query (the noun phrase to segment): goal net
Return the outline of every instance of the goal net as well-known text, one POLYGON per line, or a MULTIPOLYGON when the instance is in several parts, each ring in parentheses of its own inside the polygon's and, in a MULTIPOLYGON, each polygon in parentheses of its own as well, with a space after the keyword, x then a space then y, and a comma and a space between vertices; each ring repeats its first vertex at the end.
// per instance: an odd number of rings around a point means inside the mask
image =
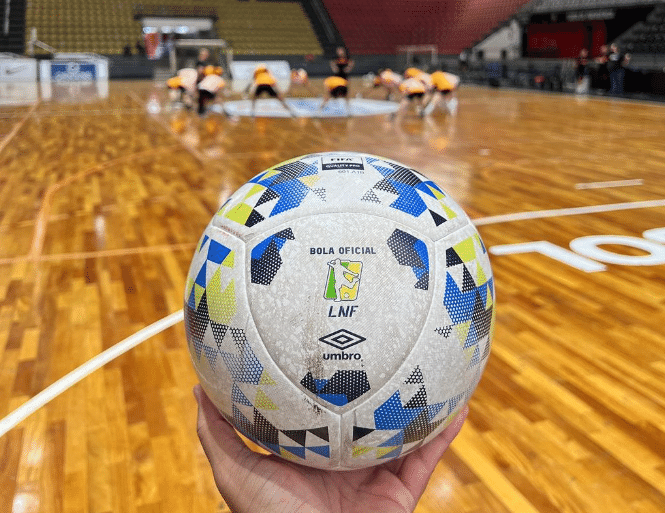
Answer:
POLYGON ((194 67, 198 59, 199 51, 203 48, 208 49, 210 56, 209 60, 211 64, 221 66, 224 70, 225 76, 229 76, 229 74, 233 60, 233 51, 226 41, 219 39, 181 39, 175 41, 173 50, 170 54, 170 70, 173 75, 180 69, 190 67, 194 67))
POLYGON ((397 63, 399 71, 403 71, 407 68, 414 67, 427 71, 435 69, 438 65, 438 48, 434 45, 408 45, 397 47, 397 63))

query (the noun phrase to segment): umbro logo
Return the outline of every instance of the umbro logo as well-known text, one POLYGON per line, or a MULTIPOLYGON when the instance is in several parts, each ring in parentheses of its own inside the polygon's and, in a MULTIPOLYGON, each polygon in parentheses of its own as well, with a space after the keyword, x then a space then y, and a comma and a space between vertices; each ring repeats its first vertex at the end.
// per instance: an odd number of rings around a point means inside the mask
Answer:
POLYGON ((323 337, 319 338, 319 341, 341 350, 347 349, 366 340, 366 338, 344 329, 340 329, 323 337))

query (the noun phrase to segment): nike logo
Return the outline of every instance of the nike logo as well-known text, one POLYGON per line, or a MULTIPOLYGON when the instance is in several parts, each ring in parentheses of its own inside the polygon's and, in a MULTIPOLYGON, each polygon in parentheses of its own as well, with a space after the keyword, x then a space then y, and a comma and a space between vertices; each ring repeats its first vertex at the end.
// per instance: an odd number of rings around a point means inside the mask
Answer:
POLYGON ((22 66, 21 66, 13 68, 6 68, 5 70, 5 74, 10 75, 17 73, 26 69, 27 67, 28 66, 24 65, 22 66))

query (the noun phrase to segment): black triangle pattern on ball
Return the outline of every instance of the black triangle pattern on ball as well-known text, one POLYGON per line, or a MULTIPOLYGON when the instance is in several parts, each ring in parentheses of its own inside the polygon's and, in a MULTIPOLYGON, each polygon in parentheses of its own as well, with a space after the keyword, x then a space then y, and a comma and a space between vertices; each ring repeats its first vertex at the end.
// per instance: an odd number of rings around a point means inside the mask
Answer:
POLYGON ((223 342, 228 329, 228 325, 220 324, 213 322, 215 321, 210 321, 211 326, 214 338, 218 348, 221 350, 221 346, 223 342))
POLYGON ((252 210, 245 224, 247 227, 251 227, 259 223, 265 219, 265 217, 260 213, 256 210, 252 210))
MULTIPOLYGON (((279 405, 266 396, 266 392, 262 387, 275 384, 254 352, 243 329, 231 325, 215 322, 210 319, 207 290, 204 289, 197 303, 194 291, 184 305, 184 323, 188 342, 193 357, 202 365, 204 357, 213 372, 220 372, 220 359, 225 366, 232 380, 231 387, 227 389, 232 403, 232 412, 233 424, 246 436, 257 443, 277 454, 292 459, 330 458, 329 432, 327 426, 317 426, 306 429, 292 429, 297 426, 298 418, 293 421, 296 425, 283 430, 269 419, 269 413, 264 414, 258 409, 279 410, 279 405), (294 441, 294 444, 284 445, 279 444, 281 434, 294 441), (245 388, 244 393, 239 385, 245 388)), ((280 241, 293 240, 293 233, 289 228, 271 237, 280 241)))
POLYGON ((325 202, 326 200, 326 189, 322 188, 315 188, 317 189, 312 189, 312 193, 313 191, 321 200, 325 202))
POLYGON ((287 228, 273 235, 273 237, 282 239, 291 240, 295 240, 295 237, 291 228, 287 228))
POLYGON ((357 426, 353 426, 353 441, 356 441, 371 433, 376 430, 372 428, 365 428, 357 426))
POLYGON ((266 189, 261 195, 259 199, 256 204, 256 206, 259 206, 272 200, 275 199, 279 198, 279 195, 274 191, 270 189, 266 189))
POLYGON ((272 240, 259 259, 252 259, 251 264, 251 282, 256 284, 269 285, 277 273, 282 264, 282 261, 277 244, 272 240))
POLYGON ((281 432, 299 445, 305 446, 306 434, 306 430, 281 430, 281 432))
POLYGON ((399 264, 411 267, 414 273, 418 279, 414 287, 423 290, 427 290, 429 285, 429 264, 427 247, 424 242, 414 236, 399 229, 395 229, 387 241, 388 245, 399 264))
POLYGON ((389 176, 391 179, 414 187, 422 182, 422 180, 414 174, 412 170, 395 164, 391 164, 394 169, 395 167, 395 172, 389 176))
POLYGON ((451 267, 456 265, 463 264, 462 260, 454 249, 451 247, 446 250, 446 267, 451 267))
POLYGON ((283 262, 279 253, 287 240, 296 240, 291 228, 288 228, 268 237, 259 243, 252 249, 250 266, 251 282, 255 284, 270 285, 280 268, 283 262))
POLYGON ((463 267, 463 275, 462 292, 464 293, 468 292, 473 291, 477 288, 475 282, 472 277, 465 264, 463 267))
POLYGON ((404 383, 407 384, 424 384, 424 378, 421 370, 419 366, 416 366, 410 375, 405 381, 404 383))
POLYGON ((328 427, 326 426, 327 427, 316 428, 306 430, 308 431, 319 438, 328 442, 329 442, 329 436, 328 427))
POLYGON ((492 328, 494 317, 494 294, 493 279, 491 274, 485 274, 477 259, 480 250, 486 251, 480 239, 477 235, 460 242, 456 245, 460 252, 451 247, 446 250, 446 265, 448 269, 443 303, 452 321, 452 325, 437 328, 443 334, 452 332, 453 328, 458 327, 457 333, 469 363, 468 368, 474 367, 484 362, 489 355, 491 344, 489 337, 492 328), (479 270, 475 279, 471 273, 474 268, 474 262, 479 270))
POLYGON ((207 300, 205 291, 196 310, 192 309, 189 305, 185 305, 184 312, 184 321, 187 339, 194 349, 196 356, 200 359, 204 344, 203 340, 205 332, 209 323, 209 318, 207 300))
POLYGON ((301 160, 298 160, 273 168, 281 173, 273 180, 271 185, 275 185, 291 181, 301 176, 301 174, 313 165, 307 164, 301 160))
POLYGON ((379 190, 385 191, 398 196, 399 192, 397 190, 388 180, 384 178, 376 184, 375 184, 373 188, 379 190))
POLYGON ((434 422, 429 422, 428 413, 426 409, 423 410, 404 430, 404 436, 403 443, 406 444, 422 440, 431 434, 445 419, 440 419, 434 422))
POLYGON ((472 320, 476 330, 477 338, 481 339, 489 335, 491 327, 493 313, 492 309, 486 309, 480 296, 480 294, 476 293, 474 303, 474 309, 472 315, 472 320))
POLYGON ((361 201, 376 203, 381 203, 381 201, 378 197, 374 192, 374 191, 370 189, 370 190, 365 193, 361 198, 361 201))
POLYGON ((429 210, 431 216, 434 221, 436 226, 438 227, 439 226, 447 221, 444 217, 437 213, 431 210, 429 210))
POLYGON ((404 406, 406 408, 421 408, 427 406, 427 396, 425 387, 421 386, 418 391, 404 406))
POLYGON ((374 410, 375 427, 353 425, 354 456, 372 454, 372 449, 376 449, 375 458, 380 459, 391 459, 400 456, 405 444, 412 444, 421 442, 409 447, 409 452, 420 446, 422 442, 455 412, 459 404, 464 404, 470 396, 473 387, 443 402, 429 403, 424 377, 419 366, 416 366, 404 383, 405 385, 414 384, 421 384, 418 390, 405 404, 401 402, 399 390, 386 401, 374 410), (376 432, 385 433, 386 441, 380 443, 366 441, 363 445, 363 439, 368 435, 376 432), (441 417, 440 412, 446 412, 441 417))
POLYGON ((427 273, 423 273, 414 286, 414 288, 423 290, 427 290, 428 289, 429 281, 429 274, 427 273))
POLYGON ((307 455, 313 453, 328 458, 330 457, 330 446, 326 444, 321 445, 321 441, 329 442, 329 432, 327 426, 317 428, 296 430, 287 430, 279 429, 255 408, 253 410, 253 423, 248 419, 234 403, 232 408, 233 414, 233 423, 241 433, 251 440, 278 455, 284 455, 284 449, 291 455, 295 455, 303 460, 307 460, 307 455), (280 444, 280 433, 292 440, 300 449, 294 449, 291 444, 280 444), (308 436, 310 432, 314 437, 308 436))
POLYGON ((360 370, 337 370, 329 379, 315 379, 310 371, 301 379, 300 384, 309 391, 325 401, 338 406, 342 406, 351 402, 362 396, 370 390, 370 385, 367 376, 366 371, 360 370))

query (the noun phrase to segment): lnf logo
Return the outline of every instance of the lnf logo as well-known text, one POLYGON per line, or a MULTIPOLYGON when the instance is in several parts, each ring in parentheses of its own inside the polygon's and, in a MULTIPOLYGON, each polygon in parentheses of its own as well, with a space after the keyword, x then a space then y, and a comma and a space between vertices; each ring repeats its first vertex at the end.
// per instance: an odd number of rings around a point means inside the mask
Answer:
POLYGON ((353 301, 357 299, 361 276, 362 268, 362 262, 358 261, 350 261, 337 258, 329 262, 324 295, 325 299, 337 302, 342 301, 353 301))

